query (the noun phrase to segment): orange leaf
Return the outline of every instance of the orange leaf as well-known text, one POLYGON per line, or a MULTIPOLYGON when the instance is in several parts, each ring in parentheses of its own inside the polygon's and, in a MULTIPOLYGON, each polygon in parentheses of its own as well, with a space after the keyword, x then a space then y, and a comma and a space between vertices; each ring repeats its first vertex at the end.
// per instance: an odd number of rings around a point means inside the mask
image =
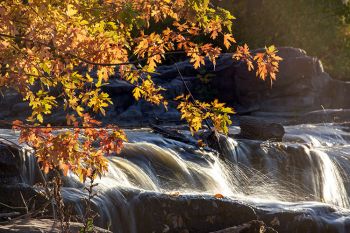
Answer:
POLYGON ((218 193, 214 195, 214 197, 220 199, 224 198, 224 196, 222 194, 218 193))
POLYGON ((233 38, 232 34, 225 34, 224 37, 224 45, 226 48, 227 50, 231 45, 231 43, 236 43, 235 39, 233 38))

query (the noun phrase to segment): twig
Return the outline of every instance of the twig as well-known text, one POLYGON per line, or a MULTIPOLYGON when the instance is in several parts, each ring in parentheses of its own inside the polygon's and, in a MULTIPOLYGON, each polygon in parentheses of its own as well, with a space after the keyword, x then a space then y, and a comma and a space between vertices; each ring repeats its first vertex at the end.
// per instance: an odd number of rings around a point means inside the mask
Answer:
POLYGON ((20 195, 22 200, 25 207, 24 207, 26 211, 27 214, 28 212, 28 207, 25 201, 21 191, 20 190, 20 195))
POLYGON ((33 216, 34 216, 44 210, 51 202, 49 199, 41 208, 35 211, 31 212, 28 213, 12 219, 7 221, 0 222, 0 225, 6 225, 10 223, 19 219, 26 218, 33 216))
POLYGON ((91 65, 102 66, 116 66, 127 65, 136 64, 143 61, 147 60, 149 57, 153 57, 162 54, 168 55, 171 54, 184 54, 187 52, 183 51, 174 51, 162 53, 157 53, 141 59, 137 59, 133 61, 116 63, 104 63, 94 62, 67 51, 64 51, 53 46, 47 43, 41 42, 42 41, 37 41, 19 36, 14 36, 6 34, 0 33, 0 37, 3 37, 8 38, 13 40, 18 39, 20 40, 38 44, 42 46, 46 46, 58 51, 66 55, 79 60, 83 62, 91 65))
POLYGON ((24 207, 17 207, 8 205, 4 203, 0 202, 0 206, 1 205, 8 208, 15 210, 19 210, 24 209, 26 210, 28 208, 24 207))
POLYGON ((45 177, 42 171, 39 166, 38 162, 37 161, 35 157, 35 163, 37 167, 41 178, 44 184, 44 186, 45 192, 47 196, 50 200, 52 211, 53 217, 56 221, 57 217, 56 212, 53 199, 49 189, 48 190, 48 185, 45 177))
MULTIPOLYGON (((174 63, 176 68, 185 87, 191 98, 193 103, 195 103, 196 100, 192 94, 189 88, 184 80, 184 79, 176 63, 174 63)), ((211 125, 209 123, 208 119, 204 119, 205 122, 208 128, 211 129, 211 125)))

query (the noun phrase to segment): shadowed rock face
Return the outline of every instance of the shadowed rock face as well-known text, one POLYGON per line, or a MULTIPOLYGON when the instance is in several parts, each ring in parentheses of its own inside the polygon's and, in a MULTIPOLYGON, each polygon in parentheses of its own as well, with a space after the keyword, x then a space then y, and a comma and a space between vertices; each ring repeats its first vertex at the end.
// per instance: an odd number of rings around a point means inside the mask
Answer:
POLYGON ((252 117, 242 116, 243 117, 239 117, 239 122, 240 128, 241 130, 239 135, 238 135, 240 138, 264 140, 268 140, 272 139, 273 140, 282 141, 283 135, 284 137, 285 131, 283 125, 276 123, 272 123, 265 121, 261 119, 257 119, 252 117))
MULTIPOLYGON (((280 71, 277 76, 277 80, 273 83, 272 88, 269 80, 265 82, 256 78, 255 72, 248 72, 245 63, 237 63, 229 64, 220 70, 212 71, 217 75, 213 80, 213 86, 218 89, 219 97, 221 100, 236 106, 238 111, 247 112, 251 110, 258 111, 280 112, 309 111, 317 109, 321 109, 321 105, 325 108, 348 108, 350 104, 345 102, 346 92, 350 90, 350 83, 333 80, 324 70, 321 62, 316 58, 307 56, 304 50, 292 48, 279 48, 279 55, 284 59, 280 64, 280 71)), ((230 60, 230 55, 224 55, 221 59, 226 60, 230 60)), ((222 64, 227 64, 228 62, 222 60, 222 64)), ((259 50, 254 51, 259 53, 259 50)))
POLYGON ((195 232, 199 233, 209 232, 233 226, 240 225, 251 220, 255 220, 256 216, 254 211, 250 206, 235 202, 223 199, 222 200, 208 197, 207 198, 173 196, 167 195, 142 194, 130 204, 134 210, 136 218, 137 232, 164 232, 165 229, 170 229, 165 232, 195 232))
MULTIPOLYGON (((102 88, 109 93, 114 104, 108 109, 107 114, 103 119, 109 123, 117 123, 121 125, 145 125, 156 120, 171 122, 180 120, 180 116, 176 108, 176 103, 172 101, 173 98, 186 92, 186 85, 194 94, 196 98, 207 100, 218 99, 234 107, 238 113, 267 112, 288 112, 292 113, 305 112, 327 108, 350 108, 350 102, 347 98, 347 93, 350 93, 350 83, 332 79, 324 70, 321 61, 314 57, 310 57, 301 49, 286 47, 280 47, 278 55, 284 59, 280 64, 280 71, 277 79, 272 86, 269 80, 265 81, 260 80, 256 77, 255 72, 248 72, 246 64, 232 60, 232 54, 223 54, 218 58, 216 66, 207 61, 205 66, 197 70, 187 61, 177 63, 176 65, 160 66, 157 71, 160 75, 154 75, 154 82, 168 90, 163 94, 169 99, 168 112, 163 107, 150 105, 144 101, 135 101, 132 95, 132 86, 124 81, 111 77, 110 84, 102 88)), ((28 112, 28 104, 21 103, 21 97, 8 90, 0 100, 0 119, 13 119, 17 118, 24 119, 28 112)), ((65 123, 65 113, 57 110, 54 115, 46 120, 57 125, 65 123)), ((252 52, 259 52, 263 50, 259 49, 252 52)))
POLYGON ((249 222, 238 226, 232 227, 210 233, 278 233, 272 228, 268 227, 267 228, 265 223, 261 221, 255 220, 249 222))
MULTIPOLYGON (((347 93, 350 93, 350 82, 344 82, 332 79, 324 70, 321 61, 314 57, 308 56, 305 51, 296 48, 284 47, 280 47, 278 55, 284 59, 280 64, 280 69, 277 80, 273 82, 272 87, 269 80, 265 81, 260 80, 256 77, 255 72, 249 72, 245 63, 234 61, 231 54, 224 54, 218 59, 215 67, 211 63, 207 61, 205 66, 196 71, 189 62, 181 62, 174 65, 166 66, 162 66, 158 68, 159 75, 153 77, 156 83, 166 88, 168 91, 164 93, 166 97, 172 98, 186 92, 185 83, 197 98, 207 100, 216 98, 234 107, 238 113, 265 112, 288 112, 297 113, 318 110, 324 108, 350 108, 350 101, 347 100, 347 93), (183 77, 183 81, 180 76, 179 71, 183 77)), ((116 119, 123 120, 124 115, 131 114, 145 121, 155 118, 165 118, 170 121, 175 119, 179 120, 179 114, 168 114, 161 108, 154 106, 142 107, 146 104, 137 103, 126 109, 127 114, 123 113, 116 115, 116 119), (138 114, 134 113, 138 110, 138 114)), ((176 105, 171 103, 169 107, 171 113, 176 105)), ((263 50, 259 49, 253 52, 259 52, 263 50)))
POLYGON ((18 149, 14 147, 4 144, 0 143, 0 184, 18 183, 19 179, 19 175, 21 171, 21 164, 22 162, 20 157, 20 153, 18 149))

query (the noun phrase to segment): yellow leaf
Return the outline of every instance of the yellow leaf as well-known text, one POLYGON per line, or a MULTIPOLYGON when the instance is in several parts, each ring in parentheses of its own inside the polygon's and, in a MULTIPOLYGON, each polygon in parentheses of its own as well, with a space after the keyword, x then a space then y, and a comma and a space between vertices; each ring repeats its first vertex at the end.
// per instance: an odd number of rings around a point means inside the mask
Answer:
POLYGON ((36 119, 37 117, 37 120, 41 123, 43 123, 43 118, 42 114, 37 114, 36 119))
POLYGON ((67 7, 67 12, 66 10, 67 15, 71 17, 72 16, 76 14, 77 12, 76 8, 75 10, 74 7, 74 6, 70 4, 68 4, 67 7))
POLYGON ((141 97, 143 91, 139 87, 135 87, 133 91, 133 95, 136 100, 139 100, 141 97))
POLYGON ((83 112, 84 110, 81 106, 77 106, 75 110, 76 110, 77 114, 81 117, 83 116, 83 112))

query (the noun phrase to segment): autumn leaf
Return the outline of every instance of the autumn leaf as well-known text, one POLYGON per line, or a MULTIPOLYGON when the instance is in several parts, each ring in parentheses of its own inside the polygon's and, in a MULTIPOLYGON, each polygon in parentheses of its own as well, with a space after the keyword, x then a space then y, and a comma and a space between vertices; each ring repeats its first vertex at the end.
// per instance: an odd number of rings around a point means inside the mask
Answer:
POLYGON ((83 112, 84 110, 81 106, 77 106, 75 110, 76 110, 77 114, 81 117, 83 116, 83 112))
POLYGON ((141 98, 143 91, 143 90, 138 87, 135 87, 133 90, 133 95, 136 100, 139 100, 141 98))
POLYGON ((77 11, 74 7, 73 5, 69 4, 67 6, 67 11, 66 12, 68 16, 72 16, 76 14, 77 12, 77 11))
POLYGON ((232 34, 224 34, 224 47, 225 45, 226 49, 229 49, 232 43, 236 43, 235 39, 233 38, 232 34))
POLYGON ((215 198, 220 199, 224 198, 224 196, 222 194, 218 193, 214 195, 215 198))

